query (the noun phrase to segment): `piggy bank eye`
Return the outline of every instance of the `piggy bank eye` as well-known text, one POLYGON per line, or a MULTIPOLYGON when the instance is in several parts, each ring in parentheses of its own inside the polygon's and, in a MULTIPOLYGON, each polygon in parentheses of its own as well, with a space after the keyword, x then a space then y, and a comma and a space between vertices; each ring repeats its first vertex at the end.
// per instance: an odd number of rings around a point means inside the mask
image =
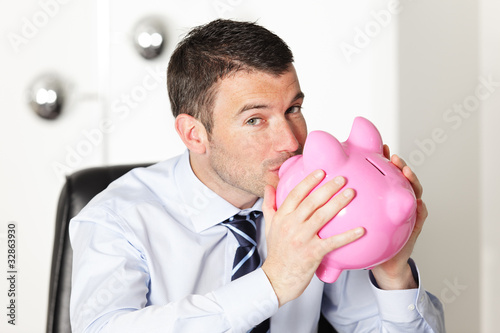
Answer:
POLYGON ((383 175, 385 176, 385 173, 370 160, 371 159, 366 158, 367 161, 375 168, 383 175))

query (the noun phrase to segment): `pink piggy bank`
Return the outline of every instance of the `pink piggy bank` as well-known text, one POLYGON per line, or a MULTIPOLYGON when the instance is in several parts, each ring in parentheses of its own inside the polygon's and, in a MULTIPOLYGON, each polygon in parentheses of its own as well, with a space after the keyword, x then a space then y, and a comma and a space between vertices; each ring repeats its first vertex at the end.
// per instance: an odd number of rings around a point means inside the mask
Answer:
POLYGON ((319 186, 339 175, 346 177, 346 186, 357 191, 354 199, 319 231, 319 237, 326 238, 359 226, 364 227, 366 232, 360 239, 327 254, 316 271, 317 276, 324 282, 335 282, 344 269, 364 269, 373 267, 388 260, 398 253, 406 243, 414 227, 416 216, 416 198, 410 183, 398 168, 383 156, 383 143, 379 132, 373 124, 365 118, 357 117, 347 141, 340 143, 334 136, 322 131, 313 131, 308 135, 302 155, 291 157, 280 167, 276 198, 277 208, 281 205, 290 191, 311 172, 318 169, 325 170, 326 176, 319 186))

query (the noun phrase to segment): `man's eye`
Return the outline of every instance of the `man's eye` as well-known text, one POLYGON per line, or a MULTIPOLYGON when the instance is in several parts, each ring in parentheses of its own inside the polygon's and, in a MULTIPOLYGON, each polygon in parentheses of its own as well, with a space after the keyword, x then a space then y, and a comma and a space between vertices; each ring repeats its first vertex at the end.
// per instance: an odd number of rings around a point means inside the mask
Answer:
POLYGON ((252 119, 248 119, 246 123, 253 126, 258 125, 261 121, 261 119, 259 118, 250 118, 252 119))
POLYGON ((302 107, 299 105, 295 105, 297 106, 293 106, 286 110, 286 113, 290 114, 291 113, 297 113, 301 111, 302 107))

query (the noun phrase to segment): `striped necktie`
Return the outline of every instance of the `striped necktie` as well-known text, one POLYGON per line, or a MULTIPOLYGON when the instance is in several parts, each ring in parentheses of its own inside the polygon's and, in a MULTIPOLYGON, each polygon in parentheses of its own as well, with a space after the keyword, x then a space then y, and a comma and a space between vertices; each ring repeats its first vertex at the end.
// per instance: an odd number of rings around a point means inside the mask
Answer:
MULTIPOLYGON (((237 240, 240 246, 237 249, 233 263, 233 267, 231 276, 231 280, 234 280, 258 268, 262 263, 257 248, 257 243, 256 238, 257 234, 256 219, 263 213, 258 211, 252 211, 246 215, 241 215, 237 214, 231 217, 227 220, 221 223, 229 229, 237 240)), ((264 333, 269 332, 270 323, 269 322, 269 318, 248 332, 257 333, 264 333)))

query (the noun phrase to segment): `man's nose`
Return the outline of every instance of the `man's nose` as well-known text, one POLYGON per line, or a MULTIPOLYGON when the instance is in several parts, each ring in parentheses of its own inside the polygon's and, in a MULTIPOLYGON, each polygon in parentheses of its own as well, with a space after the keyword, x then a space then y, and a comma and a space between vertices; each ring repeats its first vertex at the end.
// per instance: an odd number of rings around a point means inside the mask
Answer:
POLYGON ((281 122, 274 132, 274 147, 275 151, 282 152, 293 152, 297 151, 299 147, 299 143, 298 141, 293 127, 286 120, 281 122))

